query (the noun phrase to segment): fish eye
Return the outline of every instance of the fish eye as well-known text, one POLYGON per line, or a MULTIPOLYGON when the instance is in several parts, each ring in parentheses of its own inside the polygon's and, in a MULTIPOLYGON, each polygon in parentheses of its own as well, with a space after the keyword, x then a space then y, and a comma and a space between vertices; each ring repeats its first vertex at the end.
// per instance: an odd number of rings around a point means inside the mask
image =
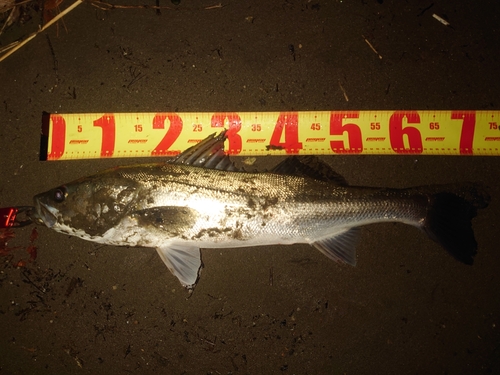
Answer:
POLYGON ((67 191, 65 187, 63 186, 56 189, 55 189, 53 197, 56 202, 60 203, 64 201, 67 195, 67 191))

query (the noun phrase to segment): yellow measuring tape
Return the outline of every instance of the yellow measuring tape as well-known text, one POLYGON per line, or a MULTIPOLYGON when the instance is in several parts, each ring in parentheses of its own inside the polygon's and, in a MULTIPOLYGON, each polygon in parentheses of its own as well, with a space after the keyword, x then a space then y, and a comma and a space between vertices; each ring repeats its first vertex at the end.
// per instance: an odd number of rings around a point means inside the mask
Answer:
POLYGON ((327 155, 341 154, 430 155, 500 155, 500 111, 479 111, 469 110, 435 111, 398 110, 394 111, 331 111, 279 112, 157 113, 96 113, 74 114, 43 114, 41 159, 48 160, 123 157, 173 156, 202 140, 211 133, 228 129, 226 149, 229 154, 247 156, 292 154, 327 155))

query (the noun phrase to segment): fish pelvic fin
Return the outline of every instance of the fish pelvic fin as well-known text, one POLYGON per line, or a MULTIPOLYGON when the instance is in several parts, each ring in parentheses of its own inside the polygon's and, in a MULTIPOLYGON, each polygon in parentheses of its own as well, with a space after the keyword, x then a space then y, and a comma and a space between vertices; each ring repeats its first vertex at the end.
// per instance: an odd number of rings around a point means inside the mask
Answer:
POLYGON ((182 285, 188 289, 194 289, 199 277, 199 274, 202 267, 201 254, 199 247, 191 247, 179 245, 169 245, 164 247, 158 247, 157 251, 160 257, 167 267, 179 280, 182 285))
POLYGON ((360 228, 355 227, 346 230, 343 232, 332 237, 329 237, 321 240, 315 241, 312 245, 327 257, 339 263, 346 263, 355 266, 357 261, 356 256, 356 246, 359 239, 360 232, 360 228))
POLYGON ((472 227, 472 220, 477 214, 477 209, 486 208, 489 202, 490 196, 481 184, 470 184, 464 185, 452 192, 440 192, 430 195, 430 204, 422 228, 432 240, 438 243, 455 258, 465 264, 472 265, 477 251, 477 245, 472 227))

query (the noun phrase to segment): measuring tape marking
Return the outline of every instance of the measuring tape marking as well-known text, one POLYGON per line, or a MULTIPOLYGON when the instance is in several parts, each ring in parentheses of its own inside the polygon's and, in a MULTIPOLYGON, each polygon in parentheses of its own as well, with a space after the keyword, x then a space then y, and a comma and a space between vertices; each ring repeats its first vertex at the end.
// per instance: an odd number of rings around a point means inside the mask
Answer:
POLYGON ((277 154, 320 154, 324 155, 345 154, 382 154, 396 155, 400 154, 469 155, 500 155, 500 139, 498 122, 500 111, 322 111, 318 112, 254 112, 188 113, 126 113, 44 114, 42 131, 45 147, 41 144, 41 159, 54 160, 93 158, 172 156, 198 142, 218 129, 228 128, 228 153, 247 156, 277 154))

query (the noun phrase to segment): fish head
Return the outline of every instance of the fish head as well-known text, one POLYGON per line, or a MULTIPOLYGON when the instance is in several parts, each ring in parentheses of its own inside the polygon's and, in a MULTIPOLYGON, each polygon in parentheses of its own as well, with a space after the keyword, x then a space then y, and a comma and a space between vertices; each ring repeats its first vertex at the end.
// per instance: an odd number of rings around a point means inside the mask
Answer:
POLYGON ((64 222, 63 218, 63 211, 67 217, 68 215, 65 202, 67 194, 67 190, 65 186, 62 186, 37 195, 33 199, 35 208, 31 215, 35 222, 46 225, 49 228, 57 228, 58 224, 64 222))
POLYGON ((93 177, 85 178, 66 184, 57 187, 40 194, 34 196, 34 210, 31 216, 34 221, 44 225, 56 231, 92 240, 101 237, 105 232, 119 223, 128 212, 137 195, 136 187, 124 183, 120 183, 100 177, 93 177))

